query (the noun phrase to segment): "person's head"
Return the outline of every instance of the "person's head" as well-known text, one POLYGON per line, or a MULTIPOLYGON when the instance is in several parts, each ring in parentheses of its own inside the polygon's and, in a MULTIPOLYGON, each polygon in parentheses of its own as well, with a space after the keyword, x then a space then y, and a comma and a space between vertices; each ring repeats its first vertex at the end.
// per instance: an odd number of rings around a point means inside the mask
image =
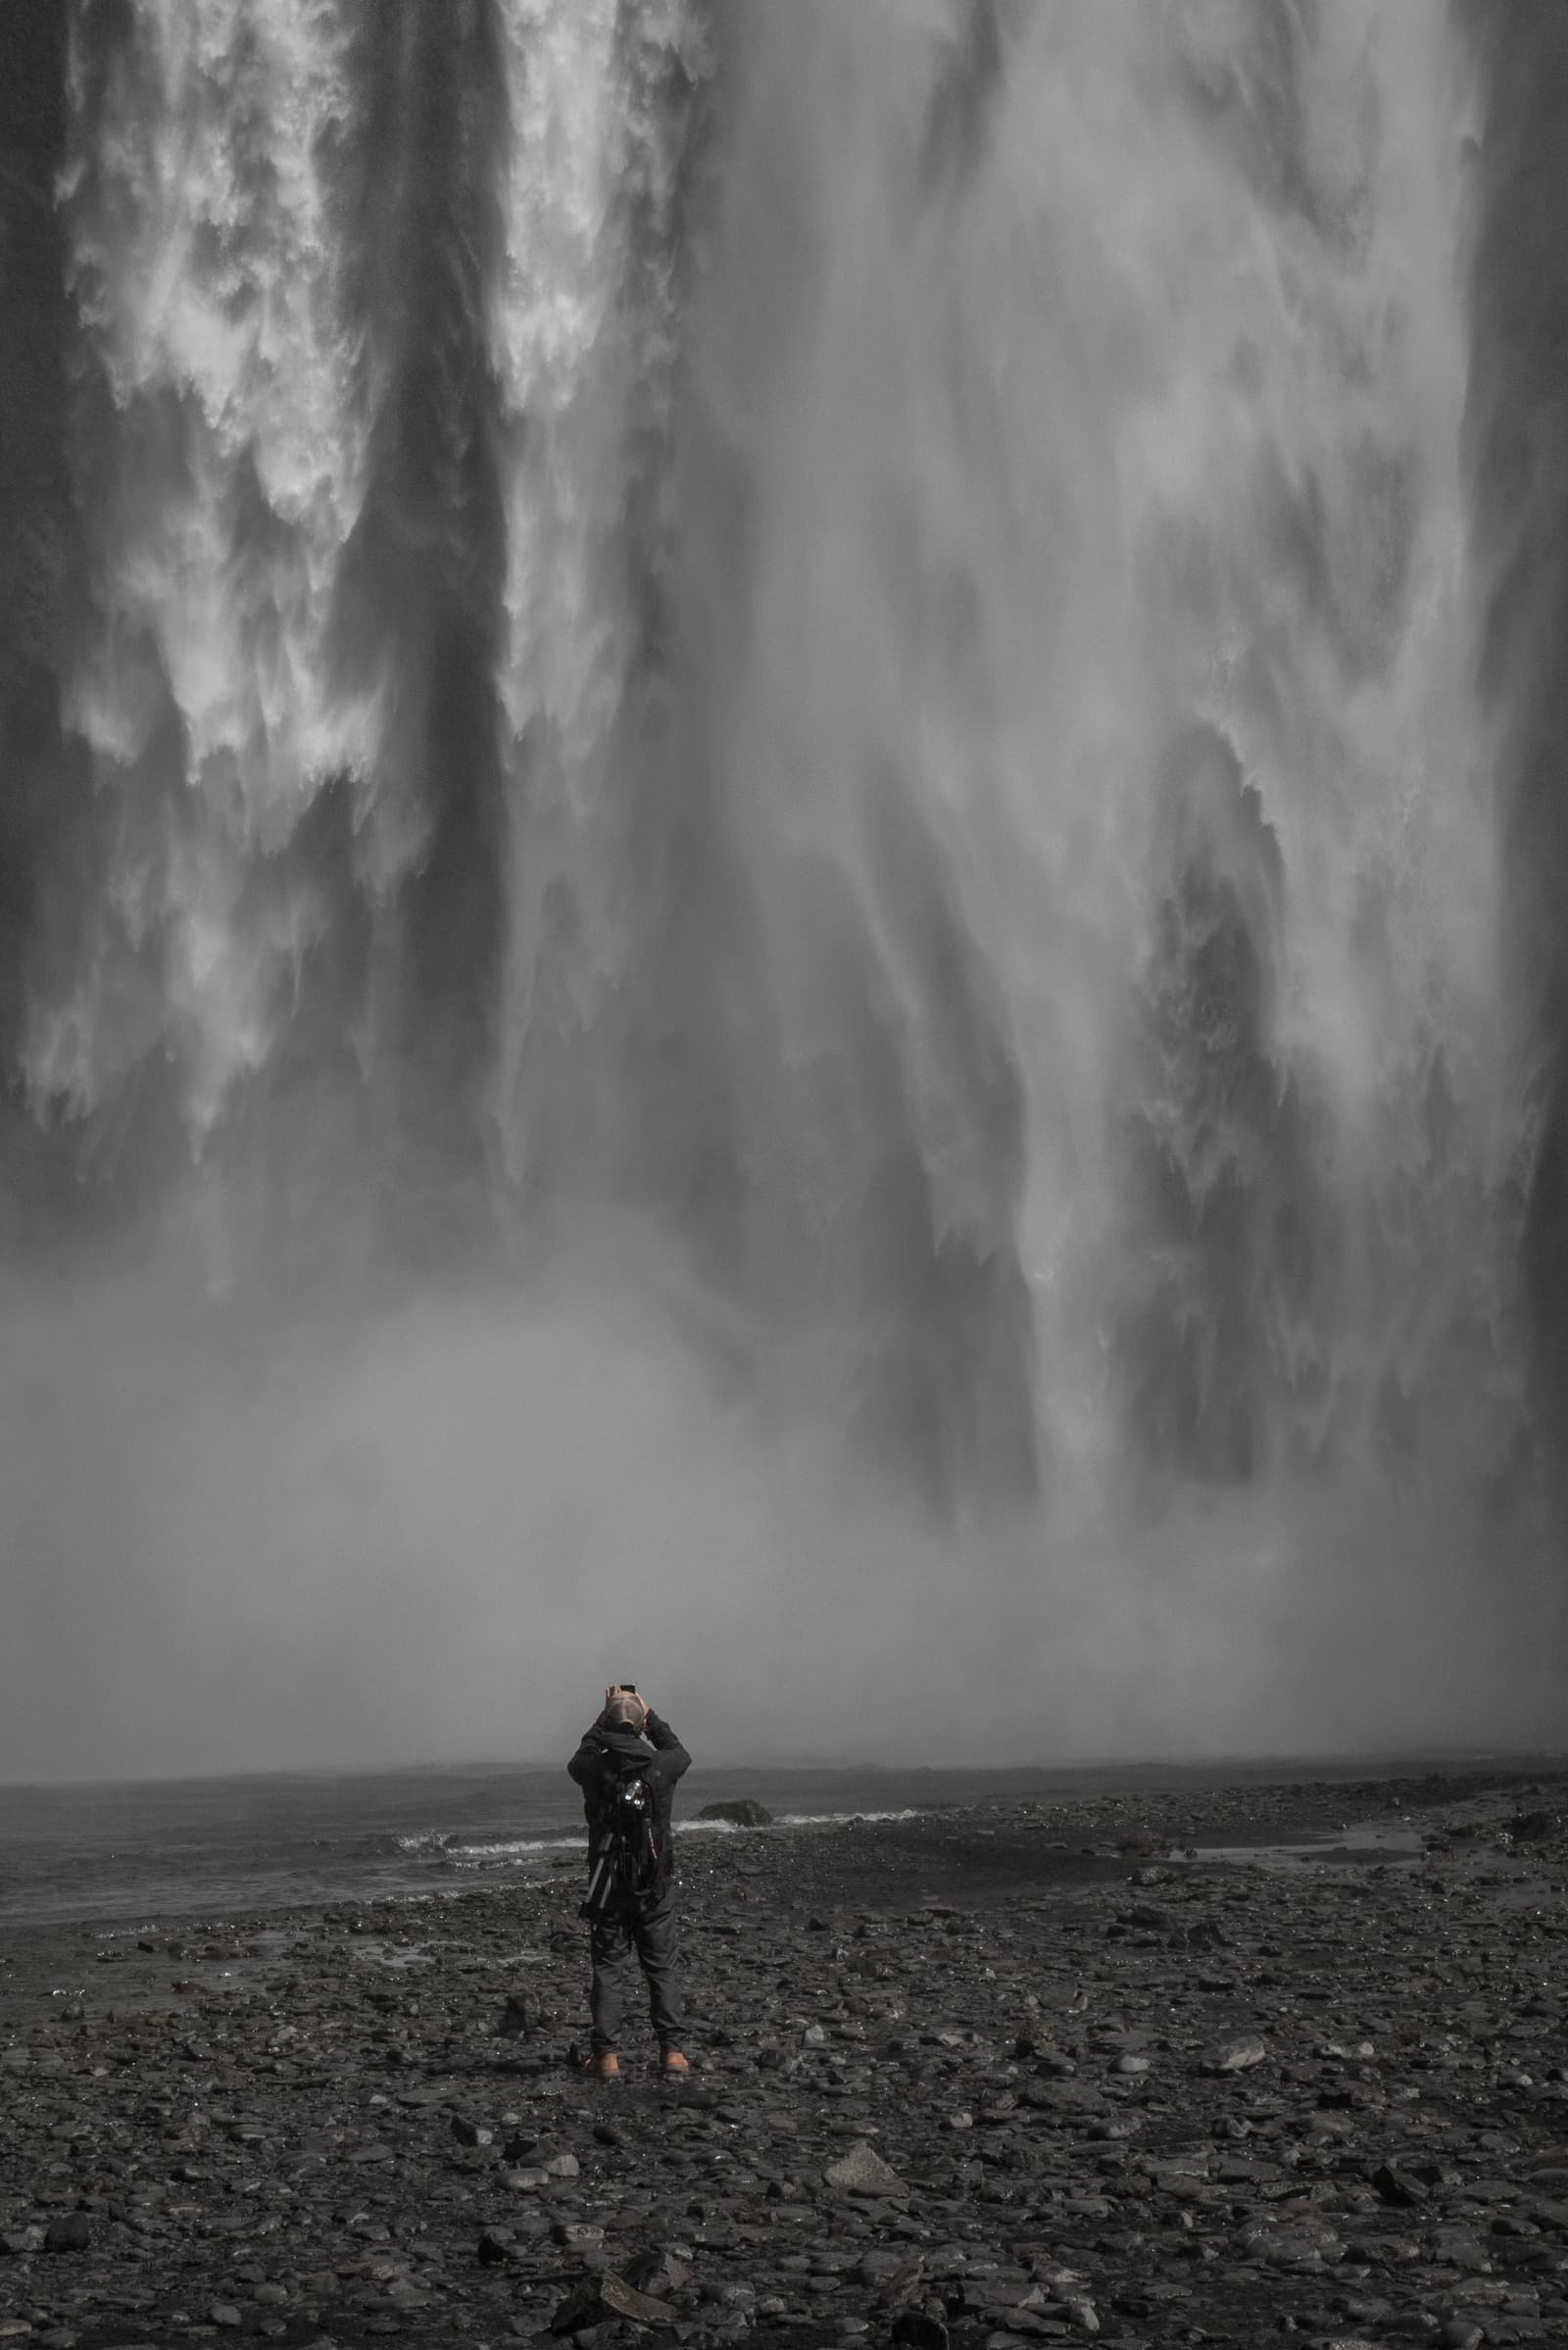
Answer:
POLYGON ((635 1692, 621 1690, 606 1704, 600 1718, 600 1726, 606 1729, 624 1731, 640 1735, 645 1727, 646 1709, 642 1700, 635 1692))

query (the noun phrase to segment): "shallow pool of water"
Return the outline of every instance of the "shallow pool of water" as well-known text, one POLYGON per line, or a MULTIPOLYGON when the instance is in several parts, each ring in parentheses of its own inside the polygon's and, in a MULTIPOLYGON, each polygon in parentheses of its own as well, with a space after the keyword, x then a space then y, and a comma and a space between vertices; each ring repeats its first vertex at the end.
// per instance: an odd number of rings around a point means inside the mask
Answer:
POLYGON ((1415 1866, 1424 1858, 1424 1842, 1418 1830, 1404 1823, 1364 1823, 1338 1830, 1317 1832, 1271 1843, 1183 1847, 1172 1856, 1192 1864, 1222 1864, 1248 1867, 1294 1868, 1303 1864, 1355 1867, 1376 1863, 1415 1866))

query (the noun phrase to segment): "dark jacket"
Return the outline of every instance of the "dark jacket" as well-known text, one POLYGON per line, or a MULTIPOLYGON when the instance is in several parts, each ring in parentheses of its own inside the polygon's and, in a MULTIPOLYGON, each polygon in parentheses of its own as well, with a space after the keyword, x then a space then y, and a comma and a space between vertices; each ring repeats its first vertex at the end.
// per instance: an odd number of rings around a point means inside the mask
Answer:
POLYGON ((673 1873, 671 1815, 674 1785, 690 1766, 690 1756, 668 1724, 650 1710, 646 1718, 646 1736, 595 1726, 587 1732, 566 1767, 570 1776, 582 1787, 591 1842, 600 1829, 604 1786, 608 1775, 629 1772, 644 1766, 653 1807, 653 1825, 660 1851, 658 1882, 663 1885, 673 1873))

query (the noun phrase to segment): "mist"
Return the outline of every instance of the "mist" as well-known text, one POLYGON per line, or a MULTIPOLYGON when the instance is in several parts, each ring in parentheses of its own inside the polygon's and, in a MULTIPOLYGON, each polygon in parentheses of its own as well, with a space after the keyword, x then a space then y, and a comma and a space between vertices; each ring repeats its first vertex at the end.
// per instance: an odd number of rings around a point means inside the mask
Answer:
POLYGON ((652 1689, 705 1758, 1066 1761, 1551 1742, 1562 1731, 1561 829, 1552 789, 1560 563, 1535 514, 1553 464, 1555 348, 1505 267, 1555 53, 1536 8, 984 0, 237 0, 225 10, 15 1, 0 35, 19 91, 0 400, 26 427, 0 486, 0 1776, 75 1777, 562 1754, 609 1677, 652 1689))
POLYGON ((1551 1604, 1494 1559, 1485 1597, 1465 1571, 1475 1530, 1411 1532, 1407 1510, 1283 1527, 1276 1509, 1217 1494, 1170 1508, 1159 1522, 1047 1535, 1033 1518, 958 1531, 847 1464, 822 1430, 791 1429, 706 1369, 678 1306, 639 1280, 623 1234, 612 1280, 576 1264, 524 1299, 473 1284, 352 1318, 230 1316, 143 1272, 7 1286, 0 1397, 6 1433, 0 1541, 13 1567, 0 1676, 0 1776, 14 1781, 475 1759, 551 1760, 567 1751, 607 1679, 634 1678, 712 1759, 1027 1762, 1440 1749, 1547 1741, 1560 1726, 1551 1604))

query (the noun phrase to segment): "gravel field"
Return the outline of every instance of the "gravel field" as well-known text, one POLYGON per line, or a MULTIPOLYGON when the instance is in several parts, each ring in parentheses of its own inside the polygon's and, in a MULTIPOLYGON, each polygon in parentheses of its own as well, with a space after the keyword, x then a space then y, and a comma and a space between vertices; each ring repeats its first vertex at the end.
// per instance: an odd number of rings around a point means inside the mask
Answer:
POLYGON ((678 2086, 656 2078, 652 2043, 633 2039, 617 2085, 583 2081, 569 2060, 585 2030, 586 1934, 576 1918, 580 1860, 502 1890, 126 1931, 8 1929, 0 1954, 0 2341, 91 2350, 255 2337, 279 2344, 500 2343, 540 2335, 589 2344, 898 2343, 913 2350, 1094 2338, 1110 2350, 1296 2338, 1309 2345, 1568 2343, 1567 1779, 1499 1775, 948 1809, 913 1819, 683 1839, 683 1898, 693 2077, 678 2086))

